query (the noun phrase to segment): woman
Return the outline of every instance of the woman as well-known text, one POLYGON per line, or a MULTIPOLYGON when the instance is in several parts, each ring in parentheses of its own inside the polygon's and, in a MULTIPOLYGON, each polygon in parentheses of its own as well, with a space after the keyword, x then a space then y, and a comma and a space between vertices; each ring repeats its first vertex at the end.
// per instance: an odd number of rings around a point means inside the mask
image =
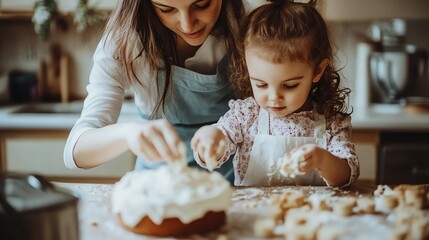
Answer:
MULTIPOLYGON (((228 109, 227 103, 233 96, 229 87, 227 66, 229 53, 236 51, 236 42, 239 23, 244 13, 244 7, 242 1, 208 0, 124 0, 119 2, 106 26, 105 33, 94 54, 94 63, 87 88, 88 93, 81 116, 72 129, 64 150, 64 161, 68 168, 89 168, 105 163, 129 149, 139 157, 135 169, 154 168, 163 162, 182 158, 179 146, 184 142, 189 150, 189 142, 195 131, 201 126, 216 122, 228 109), (117 123, 125 92, 129 87, 134 94, 135 102, 143 117, 149 121, 117 123)), ((232 180, 232 166, 229 165, 220 170, 228 179, 232 180)), ((187 161, 192 165, 196 165, 192 157, 192 152, 187 150, 187 161)))

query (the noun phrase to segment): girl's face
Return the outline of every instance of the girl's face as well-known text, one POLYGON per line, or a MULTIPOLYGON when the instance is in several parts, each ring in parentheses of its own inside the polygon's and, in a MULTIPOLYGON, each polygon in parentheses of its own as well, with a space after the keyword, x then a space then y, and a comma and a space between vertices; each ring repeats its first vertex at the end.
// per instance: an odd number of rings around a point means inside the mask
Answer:
POLYGON ((280 63, 275 63, 260 57, 247 49, 245 57, 251 84, 254 97, 259 105, 273 115, 278 117, 282 117, 297 111, 305 104, 310 92, 312 84, 318 82, 324 70, 329 62, 328 60, 323 60, 316 72, 310 64, 305 62, 287 60, 280 63))
POLYGON ((222 0, 151 0, 153 7, 161 22, 169 29, 191 46, 199 46, 206 40, 217 20, 221 10, 222 0))

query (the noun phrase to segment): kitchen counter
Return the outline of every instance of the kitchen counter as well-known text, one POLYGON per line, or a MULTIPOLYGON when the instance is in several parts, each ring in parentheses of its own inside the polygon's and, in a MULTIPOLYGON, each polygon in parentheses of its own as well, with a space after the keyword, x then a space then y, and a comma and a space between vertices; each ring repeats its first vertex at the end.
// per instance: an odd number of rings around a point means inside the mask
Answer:
POLYGON ((394 131, 404 131, 429 130, 429 111, 421 112, 413 112, 401 105, 379 104, 374 104, 363 110, 355 109, 352 115, 352 123, 353 129, 379 130, 394 131))
MULTIPOLYGON (((0 107, 0 129, 32 129, 65 130, 70 130, 73 126, 80 116, 80 112, 83 106, 83 101, 75 101, 77 102, 63 103, 49 103, 23 104, 0 107), (24 111, 30 107, 39 108, 30 110, 28 112, 24 111), (47 113, 47 109, 52 110, 52 112, 47 113)), ((118 122, 137 121, 142 121, 134 102, 130 101, 124 101, 118 121, 118 122)))
MULTIPOLYGON (((414 131, 419 130, 429 130, 429 112, 418 113, 414 113, 397 106, 375 105, 363 110, 356 109, 352 116, 352 125, 354 130, 391 130, 395 131, 400 130, 414 131)), ((67 130, 71 129, 80 115, 80 111, 76 111, 67 113, 14 113, 25 105, 15 105, 13 106, 6 106, 0 107, 0 129, 62 129, 67 130)), ((141 121, 137 109, 132 101, 125 101, 118 122, 132 121, 141 121)), ((79 101, 60 105, 68 109, 81 109, 83 102, 79 101)))
MULTIPOLYGON (((357 196, 372 196, 375 186, 361 186, 346 190, 342 190, 326 187, 310 187, 272 187, 264 188, 238 187, 234 188, 232 199, 232 205, 227 212, 227 225, 217 232, 211 233, 206 236, 196 236, 191 239, 216 239, 222 236, 225 239, 264 239, 256 236, 253 229, 256 221, 262 219, 268 212, 269 201, 270 197, 287 192, 300 191, 307 195, 316 194, 319 196, 328 196, 332 200, 344 197, 357 196)), ((78 212, 81 240, 95 240, 126 239, 130 240, 137 239, 150 239, 144 236, 135 234, 126 230, 117 224, 115 217, 112 213, 111 208, 111 192, 114 185, 94 184, 55 183, 56 185, 70 190, 76 194, 80 199, 78 207, 78 212)), ((394 217, 393 213, 364 214, 358 214, 348 217, 343 217, 327 211, 327 214, 331 214, 329 218, 329 225, 333 226, 337 226, 345 232, 348 237, 353 236, 362 239, 391 239, 389 235, 393 230, 391 224, 394 217)), ((429 210, 423 210, 424 217, 429 220, 429 210)), ((320 214, 320 212, 314 212, 310 214, 320 214)), ((268 238, 271 239, 285 239, 283 238, 268 238)))

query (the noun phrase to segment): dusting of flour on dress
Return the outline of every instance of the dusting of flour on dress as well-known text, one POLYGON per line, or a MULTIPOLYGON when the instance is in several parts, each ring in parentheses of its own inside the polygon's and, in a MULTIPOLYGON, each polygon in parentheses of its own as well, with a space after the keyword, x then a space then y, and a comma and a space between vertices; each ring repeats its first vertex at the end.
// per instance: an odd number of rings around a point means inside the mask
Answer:
POLYGON ((217 172, 210 173, 194 168, 183 167, 177 164, 168 164, 152 170, 127 172, 114 186, 112 194, 112 211, 116 214, 120 213, 124 223, 130 226, 134 226, 138 224, 143 217, 148 216, 154 223, 159 224, 166 218, 178 218, 185 224, 202 217, 209 211, 225 211, 230 207, 231 203, 232 189, 229 183, 222 175, 217 172))

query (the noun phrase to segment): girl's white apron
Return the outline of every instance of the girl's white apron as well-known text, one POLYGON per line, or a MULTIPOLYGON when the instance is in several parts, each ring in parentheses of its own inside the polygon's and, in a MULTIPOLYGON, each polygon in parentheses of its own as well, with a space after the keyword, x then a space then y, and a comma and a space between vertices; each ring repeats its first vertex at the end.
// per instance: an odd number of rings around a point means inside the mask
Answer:
POLYGON ((281 175, 279 171, 279 159, 286 153, 302 145, 312 143, 326 149, 326 140, 324 136, 326 125, 324 116, 319 114, 315 113, 315 122, 314 137, 272 136, 270 130, 270 125, 273 117, 265 110, 261 108, 259 112, 258 127, 258 133, 255 137, 247 170, 241 184, 243 186, 267 186, 290 185, 326 185, 317 171, 314 171, 303 175, 299 175, 294 178, 288 178, 281 175))

